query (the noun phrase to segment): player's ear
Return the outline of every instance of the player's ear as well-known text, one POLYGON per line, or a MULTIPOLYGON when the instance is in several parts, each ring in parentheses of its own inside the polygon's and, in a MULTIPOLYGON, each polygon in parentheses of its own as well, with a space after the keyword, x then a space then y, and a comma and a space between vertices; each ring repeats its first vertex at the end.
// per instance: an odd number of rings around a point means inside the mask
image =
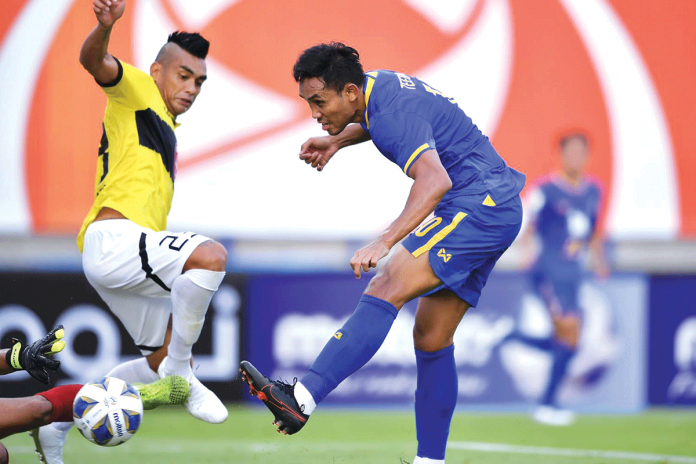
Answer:
POLYGON ((158 77, 162 70, 162 64, 156 61, 151 64, 150 69, 150 74, 155 80, 158 77))
POLYGON ((357 100, 360 90, 356 84, 352 83, 347 83, 344 87, 344 92, 348 98, 350 102, 357 100))

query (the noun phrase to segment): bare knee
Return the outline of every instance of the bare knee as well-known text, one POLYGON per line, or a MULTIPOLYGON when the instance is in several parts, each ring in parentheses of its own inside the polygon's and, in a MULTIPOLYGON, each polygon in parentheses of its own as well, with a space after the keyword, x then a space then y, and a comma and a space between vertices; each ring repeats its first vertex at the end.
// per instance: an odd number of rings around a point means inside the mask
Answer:
POLYGON ((406 302, 403 297, 403 292, 399 284, 392 276, 387 268, 381 270, 375 277, 373 277, 365 291, 366 294, 385 300, 392 304, 399 310, 406 302))
POLYGON ((226 249, 219 243, 213 240, 209 240, 199 245, 187 260, 183 270, 185 272, 191 269, 202 269, 221 272, 225 270, 228 258, 226 249))
POLYGON ((433 330, 424 330, 416 324, 413 331, 414 345, 416 349, 427 352, 435 352, 453 344, 453 335, 440 333, 433 330))
POLYGON ((557 316, 553 318, 554 331, 554 335, 556 339, 569 346, 570 348, 574 349, 578 346, 580 331, 580 320, 575 316, 571 315, 569 316, 557 316))

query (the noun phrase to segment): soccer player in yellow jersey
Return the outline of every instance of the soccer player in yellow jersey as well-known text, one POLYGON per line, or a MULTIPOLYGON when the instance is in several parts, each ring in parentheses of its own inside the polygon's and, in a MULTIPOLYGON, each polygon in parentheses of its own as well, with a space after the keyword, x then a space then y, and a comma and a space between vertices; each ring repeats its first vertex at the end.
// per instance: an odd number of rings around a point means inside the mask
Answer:
MULTIPOLYGON (((115 367, 107 374, 132 383, 150 383, 159 377, 177 374, 190 382, 190 397, 184 406, 194 417, 212 423, 221 423, 227 419, 227 410, 218 398, 194 377, 191 367, 192 346, 198 339, 210 301, 225 275, 227 253, 222 245, 206 237, 192 233, 174 233, 166 231, 166 218, 171 206, 176 168, 176 117, 191 108, 206 79, 206 57, 210 43, 197 33, 176 32, 171 34, 150 67, 149 75, 117 59, 108 52, 109 39, 114 25, 124 12, 126 0, 93 0, 93 7, 98 23, 85 39, 80 54, 80 62, 108 97, 97 167, 94 202, 78 235, 77 243, 83 257, 83 266, 87 279, 123 324, 145 357, 115 367)), ((50 464, 62 462, 62 448, 68 432, 50 425, 41 428, 39 433, 45 461, 50 464)))

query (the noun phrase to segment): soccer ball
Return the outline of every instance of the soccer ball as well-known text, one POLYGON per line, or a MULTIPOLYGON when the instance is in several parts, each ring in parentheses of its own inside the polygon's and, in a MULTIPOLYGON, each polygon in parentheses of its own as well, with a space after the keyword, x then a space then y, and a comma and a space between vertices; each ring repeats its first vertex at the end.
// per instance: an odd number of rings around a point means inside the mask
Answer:
POLYGON ((140 426, 143 414, 143 407, 139 392, 131 385, 120 379, 113 377, 104 377, 96 381, 85 384, 77 394, 73 403, 73 415, 75 424, 85 438, 92 442, 102 446, 114 446, 122 444, 133 436, 140 426))

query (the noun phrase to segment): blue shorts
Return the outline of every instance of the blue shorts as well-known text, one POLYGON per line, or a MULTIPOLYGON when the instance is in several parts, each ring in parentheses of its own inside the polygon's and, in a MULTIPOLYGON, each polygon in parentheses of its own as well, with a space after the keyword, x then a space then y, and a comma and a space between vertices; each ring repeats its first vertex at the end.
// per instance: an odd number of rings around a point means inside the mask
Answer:
POLYGON ((579 304, 578 297, 581 278, 560 278, 552 272, 537 269, 532 272, 531 276, 532 284, 538 296, 543 300, 547 307, 552 313, 565 315, 572 314, 579 314, 579 304))
POLYGON ((473 307, 477 305, 481 292, 496 262, 512 243, 519 233, 522 221, 522 205, 519 195, 503 203, 493 206, 487 206, 478 198, 469 197, 456 199, 456 204, 440 205, 435 209, 435 216, 404 239, 403 246, 416 257, 428 251, 430 266, 443 285, 425 294, 431 294, 444 288, 451 290, 473 307))

